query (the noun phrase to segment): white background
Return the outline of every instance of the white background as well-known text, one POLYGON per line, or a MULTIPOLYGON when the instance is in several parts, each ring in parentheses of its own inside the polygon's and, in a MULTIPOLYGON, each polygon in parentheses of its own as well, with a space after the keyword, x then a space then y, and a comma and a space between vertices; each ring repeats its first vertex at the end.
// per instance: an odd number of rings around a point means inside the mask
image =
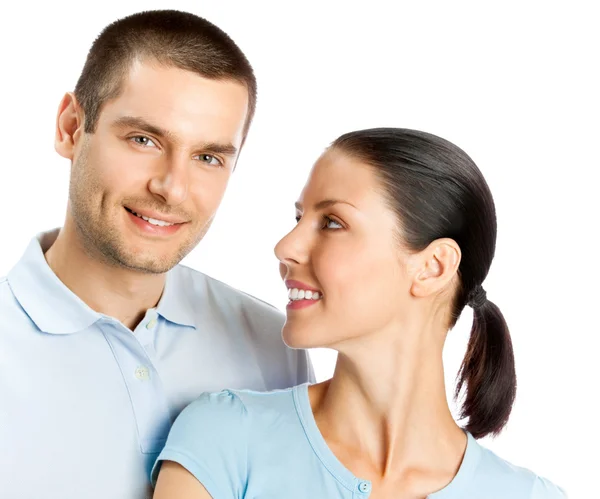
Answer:
MULTIPOLYGON (((2 7, 0 40, 3 159, 0 168, 0 212, 3 220, 0 235, 0 275, 7 273, 36 232, 61 225, 66 204, 69 164, 53 151, 55 111, 64 92, 73 89, 91 42, 107 23, 141 9, 178 8, 202 15, 228 32, 247 54, 259 79, 259 101, 255 122, 215 224, 201 245, 185 260, 187 264, 283 308, 287 300, 271 248, 294 225, 294 204, 313 161, 330 141, 347 130, 377 126, 395 126, 421 129, 441 135, 465 149, 481 167, 496 199, 499 224, 497 255, 485 285, 489 297, 500 306, 512 330, 519 378, 518 397, 510 423, 501 437, 483 443, 506 459, 548 477, 565 488, 573 498, 599 497, 598 360, 600 329, 597 318, 600 294, 597 186, 598 175, 600 22, 593 2, 502 2, 493 7, 487 3, 432 2, 388 2, 338 3, 214 1, 54 2, 21 2, 2 7)), ((448 339, 445 358, 449 393, 465 347, 472 319, 468 310, 448 339)), ((329 351, 314 351, 313 358, 319 381, 331 375, 335 358, 329 351)))

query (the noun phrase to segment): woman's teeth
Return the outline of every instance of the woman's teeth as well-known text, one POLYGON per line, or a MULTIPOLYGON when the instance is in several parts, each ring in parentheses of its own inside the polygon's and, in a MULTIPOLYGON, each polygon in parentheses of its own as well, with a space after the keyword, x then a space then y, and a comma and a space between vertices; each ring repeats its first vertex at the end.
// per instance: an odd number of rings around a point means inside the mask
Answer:
POLYGON ((288 292, 288 296, 291 301, 304 300, 318 300, 323 296, 317 291, 304 290, 296 288, 290 288, 288 292))

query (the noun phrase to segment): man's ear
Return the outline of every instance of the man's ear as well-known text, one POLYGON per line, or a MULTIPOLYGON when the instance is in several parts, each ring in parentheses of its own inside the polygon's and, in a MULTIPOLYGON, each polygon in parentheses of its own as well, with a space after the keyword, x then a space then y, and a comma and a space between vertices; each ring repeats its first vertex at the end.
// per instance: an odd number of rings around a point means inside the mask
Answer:
POLYGON ((78 103, 74 94, 69 92, 64 95, 59 105, 56 122, 55 149, 60 155, 68 159, 73 160, 76 143, 83 133, 84 120, 82 110, 78 103))
POLYGON ((436 294, 442 290, 450 283, 457 273, 461 258, 461 253, 460 248, 454 240, 447 238, 443 238, 434 241, 424 250, 418 254, 419 264, 414 275, 413 282, 411 288, 411 295, 418 297, 424 297, 436 294))

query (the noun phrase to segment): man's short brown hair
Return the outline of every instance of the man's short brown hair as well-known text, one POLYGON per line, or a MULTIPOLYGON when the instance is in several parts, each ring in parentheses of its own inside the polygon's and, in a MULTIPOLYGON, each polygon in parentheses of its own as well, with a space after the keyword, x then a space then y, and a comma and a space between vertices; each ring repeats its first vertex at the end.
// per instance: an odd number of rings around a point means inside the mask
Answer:
POLYGON ((132 63, 136 60, 150 60, 162 64, 194 72, 208 79, 237 81, 247 86, 249 99, 248 110, 244 131, 245 138, 255 111, 256 101, 256 81, 252 67, 244 54, 231 38, 219 28, 203 18, 189 13, 173 10, 157 10, 137 13, 113 22, 104 29, 93 43, 75 89, 75 96, 85 112, 85 132, 94 133, 103 104, 119 95, 132 63))

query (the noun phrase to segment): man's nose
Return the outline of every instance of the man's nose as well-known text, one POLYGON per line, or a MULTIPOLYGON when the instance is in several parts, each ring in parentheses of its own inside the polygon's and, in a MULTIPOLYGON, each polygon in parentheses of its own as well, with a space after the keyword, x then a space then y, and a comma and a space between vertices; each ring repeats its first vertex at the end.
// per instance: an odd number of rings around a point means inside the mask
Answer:
POLYGON ((190 158, 183 154, 172 154, 165 157, 159 171, 153 175, 148 184, 148 190, 156 197, 166 204, 173 206, 181 205, 187 198, 189 187, 189 166, 190 158))

